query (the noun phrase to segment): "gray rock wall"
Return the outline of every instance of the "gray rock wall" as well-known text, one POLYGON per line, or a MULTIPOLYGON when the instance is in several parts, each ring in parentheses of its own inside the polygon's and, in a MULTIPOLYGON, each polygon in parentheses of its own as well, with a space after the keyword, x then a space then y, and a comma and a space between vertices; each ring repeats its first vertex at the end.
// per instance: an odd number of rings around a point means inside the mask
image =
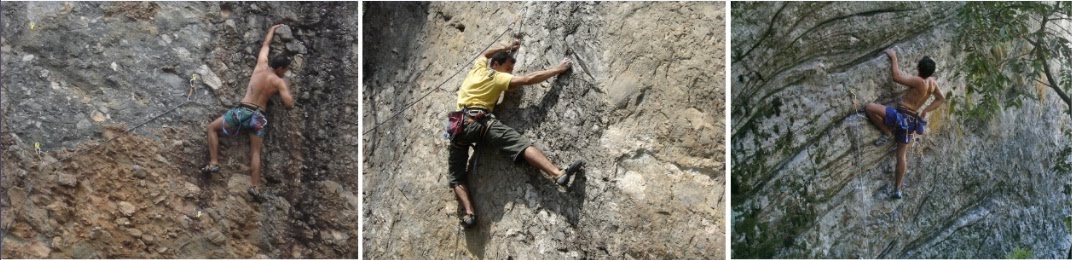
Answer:
MULTIPOLYGON (((101 144, 108 129, 125 129, 161 116, 133 132, 152 141, 146 147, 162 146, 147 155, 132 155, 133 161, 121 159, 136 150, 118 150, 117 154, 92 163, 145 168, 151 173, 163 175, 151 183, 190 183, 202 193, 177 200, 173 203, 194 203, 202 211, 240 211, 243 215, 226 221, 256 223, 255 232, 225 228, 226 224, 203 230, 179 229, 193 241, 219 237, 213 229, 238 242, 227 244, 212 243, 182 255, 153 248, 131 252, 111 250, 119 245, 104 241, 92 246, 99 257, 253 257, 257 254, 274 257, 356 257, 357 228, 357 115, 357 3, 273 3, 253 2, 231 3, 109 3, 81 2, 3 3, 0 44, 2 70, 0 107, 3 111, 4 158, 3 185, 4 219, 19 219, 9 224, 17 226, 33 218, 18 215, 54 202, 89 203, 81 200, 104 191, 60 186, 47 182, 57 174, 74 174, 75 178, 89 180, 82 170, 93 167, 70 163, 82 158, 67 151, 89 154, 111 144, 101 144), (248 184, 248 138, 222 138, 221 147, 222 174, 207 177, 196 175, 196 169, 207 163, 205 126, 242 98, 267 28, 275 22, 285 22, 272 44, 273 55, 284 54, 295 60, 287 78, 299 106, 293 110, 284 110, 276 98, 268 103, 269 128, 264 147, 264 175, 271 198, 267 204, 246 204, 242 190, 228 190, 236 184, 248 184), (8 189, 28 190, 31 203, 12 206, 8 189), (150 170, 140 158, 158 156, 174 164, 150 170), (44 157, 33 157, 33 143, 40 143, 44 157), (46 196, 61 190, 71 193, 70 197, 46 196), (38 163, 49 158, 57 162, 45 168, 38 163)), ((10 241, 47 242, 53 234, 72 242, 73 237, 43 231, 54 229, 34 226, 33 232, 4 234, 5 247, 10 241)), ((54 251, 4 251, 4 257, 74 257, 57 242, 54 251)), ((132 172, 121 173, 108 185, 133 185, 132 172)), ((91 223, 55 223, 71 228, 91 223)), ((166 190, 157 186, 138 187, 147 190, 166 190)))
POLYGON ((1031 85, 1021 87, 1037 95, 1024 101, 1023 107, 1003 109, 993 120, 982 122, 956 114, 946 105, 929 114, 928 132, 909 151, 904 200, 892 200, 887 197, 894 184, 894 146, 877 147, 871 144, 880 134, 858 110, 869 102, 893 103, 904 89, 892 81, 884 48, 895 47, 903 71, 914 74, 915 62, 927 54, 936 61, 939 86, 952 102, 972 102, 965 92, 964 79, 954 76, 960 58, 953 42, 960 3, 875 3, 733 3, 732 13, 732 119, 732 244, 734 257, 861 258, 1004 258, 1016 248, 1030 249, 1038 258, 1060 258, 1068 256, 1072 235, 1062 219, 1072 214, 1069 193, 1070 174, 1053 171, 1058 152, 1070 143, 1061 133, 1070 126, 1059 99, 1047 89, 1031 85))
POLYGON ((554 258, 614 258, 687 257, 722 258, 724 241, 723 110, 724 3, 378 3, 370 2, 365 10, 364 75, 364 145, 365 257, 500 258, 542 255, 554 258), (447 184, 447 142, 441 138, 444 115, 455 108, 457 90, 465 75, 452 76, 491 43, 504 41, 519 32, 523 39, 514 72, 523 74, 554 66, 571 50, 575 64, 572 71, 541 84, 508 93, 496 113, 500 120, 535 142, 553 162, 562 165, 576 159, 588 160, 587 171, 565 189, 558 189, 532 166, 517 164, 489 149, 476 149, 480 159, 470 183, 480 221, 474 229, 460 232, 457 215, 460 208, 447 184), (510 28, 503 38, 494 38, 510 28))

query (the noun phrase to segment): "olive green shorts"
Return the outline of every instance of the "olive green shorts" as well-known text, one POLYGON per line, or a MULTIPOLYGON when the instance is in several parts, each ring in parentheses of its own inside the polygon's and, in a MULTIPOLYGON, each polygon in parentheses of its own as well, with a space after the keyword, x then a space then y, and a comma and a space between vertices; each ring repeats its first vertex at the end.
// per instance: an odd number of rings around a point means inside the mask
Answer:
POLYGON ((490 112, 484 119, 474 123, 467 124, 459 135, 454 137, 449 148, 448 158, 449 170, 449 186, 453 187, 457 184, 466 184, 467 176, 470 171, 468 163, 470 146, 476 144, 482 147, 487 146, 495 147, 504 155, 510 158, 516 163, 522 158, 522 152, 532 144, 530 140, 521 135, 517 131, 497 120, 490 112))

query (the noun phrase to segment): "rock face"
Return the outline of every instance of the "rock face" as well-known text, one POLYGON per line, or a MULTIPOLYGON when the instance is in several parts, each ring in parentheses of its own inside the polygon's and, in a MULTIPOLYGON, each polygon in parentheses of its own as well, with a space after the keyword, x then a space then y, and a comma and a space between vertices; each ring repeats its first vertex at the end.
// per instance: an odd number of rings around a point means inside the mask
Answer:
POLYGON ((588 258, 723 257, 724 232, 723 99, 724 3, 381 3, 371 2, 364 13, 364 170, 364 257, 442 258, 471 257, 498 259, 541 254, 553 258, 588 258), (524 74, 551 67, 568 54, 576 63, 571 71, 547 82, 509 92, 495 110, 499 119, 536 143, 555 164, 563 165, 575 159, 587 159, 587 169, 566 189, 556 187, 533 167, 513 163, 490 148, 475 149, 479 159, 469 182, 479 220, 475 228, 461 231, 458 222, 459 206, 447 184, 447 141, 441 137, 445 113, 455 109, 458 89, 462 81, 472 59, 491 43, 506 41, 518 33, 523 37, 514 72, 524 74))
POLYGON ((734 257, 857 258, 1004 258, 1016 249, 1029 249, 1037 258, 1066 258, 1072 245, 1069 227, 1061 220, 1072 213, 1069 195, 1072 175, 1054 170, 1059 151, 1070 144, 1061 132, 1069 130, 1069 122, 1056 95, 1033 85, 1022 87, 1039 95, 1026 99, 1022 107, 1006 107, 990 121, 980 121, 951 111, 948 104, 930 114, 927 133, 909 151, 904 200, 892 200, 887 197, 893 186, 894 146, 875 147, 872 143, 880 134, 859 111, 867 102, 893 103, 904 89, 892 81, 884 49, 891 46, 897 49, 903 71, 915 74, 915 63, 926 54, 938 62, 937 80, 951 102, 972 102, 956 72, 960 53, 951 44, 961 3, 767 3, 733 3, 732 46, 732 243, 734 257))
POLYGON ((3 224, 3 258, 43 257, 66 258, 100 257, 147 258, 170 257, 194 258, 309 257, 357 257, 357 180, 352 173, 357 169, 357 91, 357 3, 2 3, 0 45, 3 160, 0 196, 3 224), (242 98, 267 28, 274 22, 285 21, 289 35, 276 37, 272 44, 273 55, 288 55, 294 60, 288 78, 299 107, 286 111, 276 99, 266 110, 270 121, 263 151, 266 201, 259 204, 248 201, 248 138, 221 138, 222 173, 203 177, 196 170, 207 162, 205 126, 242 98), (129 134, 124 130, 148 122, 129 134), (40 143, 41 153, 35 152, 35 143, 40 143))

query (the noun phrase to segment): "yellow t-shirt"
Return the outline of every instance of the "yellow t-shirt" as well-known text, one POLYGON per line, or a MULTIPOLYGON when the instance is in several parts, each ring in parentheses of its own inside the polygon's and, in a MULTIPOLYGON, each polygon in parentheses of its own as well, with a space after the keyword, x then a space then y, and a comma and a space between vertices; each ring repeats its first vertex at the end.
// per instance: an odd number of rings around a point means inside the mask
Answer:
POLYGON ((486 109, 492 111, 501 93, 507 89, 513 76, 508 73, 499 72, 492 69, 488 66, 489 59, 481 55, 474 61, 473 66, 468 73, 458 93, 458 109, 469 107, 477 107, 486 109))

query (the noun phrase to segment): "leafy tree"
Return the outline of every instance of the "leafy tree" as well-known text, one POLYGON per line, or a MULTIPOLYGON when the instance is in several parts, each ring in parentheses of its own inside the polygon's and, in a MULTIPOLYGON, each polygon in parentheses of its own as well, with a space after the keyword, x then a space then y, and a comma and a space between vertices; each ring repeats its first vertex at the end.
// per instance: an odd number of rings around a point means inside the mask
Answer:
POLYGON ((1072 98, 1068 93, 1072 88, 1072 45, 1070 41, 1072 30, 1067 26, 1072 20, 1072 2, 968 2, 957 16, 961 21, 955 41, 965 56, 963 66, 957 73, 964 73, 967 86, 967 102, 958 102, 960 106, 953 108, 974 118, 985 120, 1001 109, 1003 105, 1020 107, 1023 98, 1030 96, 1029 86, 1046 86, 1058 95, 1068 107, 1066 111, 1072 118, 1072 98), (1050 61, 1057 61, 1055 66, 1050 61))

